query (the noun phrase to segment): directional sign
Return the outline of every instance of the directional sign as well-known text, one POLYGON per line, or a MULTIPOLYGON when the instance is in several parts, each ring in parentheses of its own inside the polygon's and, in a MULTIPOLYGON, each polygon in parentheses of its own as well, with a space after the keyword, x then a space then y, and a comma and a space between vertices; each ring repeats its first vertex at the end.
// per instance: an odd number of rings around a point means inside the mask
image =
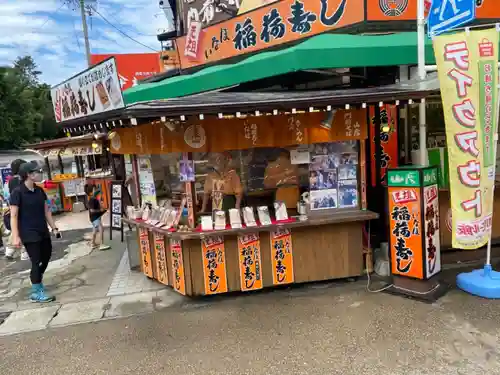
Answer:
POLYGON ((476 0, 433 0, 428 17, 428 32, 430 37, 436 36, 452 29, 458 27, 474 20, 476 15, 476 0))

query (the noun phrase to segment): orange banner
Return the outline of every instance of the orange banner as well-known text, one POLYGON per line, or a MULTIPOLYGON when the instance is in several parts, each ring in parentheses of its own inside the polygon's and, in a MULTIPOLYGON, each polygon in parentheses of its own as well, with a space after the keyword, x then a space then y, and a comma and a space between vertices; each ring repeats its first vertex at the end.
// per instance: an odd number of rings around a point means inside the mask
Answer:
POLYGON ((266 116, 250 117, 243 119, 219 119, 215 117, 208 117, 204 120, 190 119, 183 123, 178 124, 176 131, 171 131, 160 123, 117 129, 115 135, 111 141, 111 152, 117 154, 162 154, 174 152, 215 152, 262 147, 285 147, 300 144, 308 144, 367 139, 367 122, 365 109, 336 110, 330 129, 326 129, 322 124, 326 119, 327 115, 323 112, 306 113, 291 115, 266 116))
MULTIPOLYGON (((414 21, 417 17, 417 4, 418 0, 366 0, 367 14, 367 21, 414 21)), ((485 19, 496 20, 500 18, 500 8, 498 5, 498 0, 476 0, 476 19, 480 20, 485 19)), ((425 9, 427 14, 431 5, 431 0, 425 0, 424 3, 425 9)))
POLYGON ((271 254, 273 274, 273 284, 276 285, 294 283, 294 275, 291 233, 289 229, 279 228, 277 230, 270 233, 271 245, 271 254))
POLYGON ((262 289, 263 285, 261 265, 260 244, 259 233, 251 233, 239 236, 238 237, 239 267, 240 269, 240 286, 242 291, 246 291, 262 289))
MULTIPOLYGON (((380 108, 380 139, 381 147, 380 170, 380 176, 377 176, 376 164, 376 157, 371 158, 371 183, 373 187, 377 186, 377 177, 379 178, 379 183, 385 184, 385 176, 388 168, 394 168, 398 166, 398 133, 397 129, 398 113, 398 107, 394 105, 389 105, 387 104, 380 108)), ((371 105, 370 110, 370 137, 371 151, 375 154, 376 147, 375 146, 375 110, 371 105)))
POLYGON ((423 253, 421 198, 420 188, 406 187, 389 187, 389 215, 391 232, 390 237, 391 266, 393 274, 422 279, 424 278, 423 253))
POLYGON ((170 239, 170 248, 172 260, 173 284, 173 288, 182 295, 186 295, 185 276, 184 264, 183 260, 182 247, 182 242, 178 240, 174 239, 170 239))
POLYGON ((165 247, 165 240, 164 236, 158 233, 154 233, 154 243, 156 262, 155 261, 156 269, 156 277, 159 282, 165 285, 169 285, 168 279, 167 268, 166 252, 165 247))
POLYGON ((153 278, 153 272, 152 261, 149 236, 147 229, 139 228, 139 235, 140 249, 142 268, 143 273, 148 277, 153 278))
POLYGON ((364 8, 362 3, 345 0, 312 0, 308 1, 288 0, 283 0, 272 4, 208 27, 203 30, 198 40, 196 48, 190 48, 190 50, 198 50, 198 55, 194 57, 184 55, 187 37, 181 37, 176 40, 178 50, 181 51, 181 67, 184 69, 250 53, 302 39, 322 33, 340 29, 364 21, 364 8))
POLYGON ((228 292, 226 269, 225 253, 224 238, 221 236, 209 236, 201 240, 202 246, 203 268, 204 273, 205 295, 209 295, 228 292))

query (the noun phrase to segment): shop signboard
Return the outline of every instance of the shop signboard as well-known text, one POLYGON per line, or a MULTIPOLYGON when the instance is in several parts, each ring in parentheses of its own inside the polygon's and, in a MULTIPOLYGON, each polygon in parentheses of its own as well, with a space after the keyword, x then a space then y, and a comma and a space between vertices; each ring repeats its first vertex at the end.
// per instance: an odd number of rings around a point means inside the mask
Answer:
MULTIPOLYGON (((378 181, 377 180, 376 158, 371 158, 371 183, 372 187, 376 186, 380 183, 384 184, 386 180, 385 175, 388 168, 396 168, 398 165, 398 133, 397 129, 398 109, 397 105, 390 105, 386 104, 380 108, 380 145, 381 149, 380 162, 380 175, 378 181)), ((376 149, 375 124, 375 109, 371 105, 369 111, 370 117, 370 149, 374 154, 376 149)))
POLYGON ((440 245, 440 215, 438 197, 437 170, 433 169, 426 176, 424 173, 424 186, 423 190, 424 200, 424 207, 425 249, 426 273, 426 278, 429 278, 440 272, 441 268, 440 245))
POLYGON ((115 59, 111 58, 97 64, 56 86, 51 89, 51 95, 55 118, 58 123, 123 108, 124 104, 115 59))
MULTIPOLYGON (((166 129, 163 124, 153 124, 149 126, 116 129, 116 134, 112 140, 110 150, 113 154, 144 154, 146 149, 153 154, 164 154, 172 152, 222 152, 229 149, 236 150, 260 147, 283 147, 321 143, 362 140, 367 139, 367 114, 366 109, 336 110, 332 122, 331 130, 327 130, 318 125, 326 118, 323 112, 301 113, 290 115, 262 116, 246 118, 220 119, 216 116, 206 116, 203 121, 188 118, 183 132, 169 132, 168 137, 163 134, 166 129), (230 128, 232 132, 226 132, 230 128)), ((143 164, 142 159, 147 156, 140 156, 139 168, 143 164)))
POLYGON ((291 0, 282 0, 205 28, 198 47, 199 51, 197 59, 185 54, 188 38, 184 36, 177 39, 178 48, 181 52, 180 61, 183 69, 215 62, 237 56, 258 51, 296 41, 319 34, 343 28, 364 21, 364 7, 347 0, 313 0, 309 1, 291 0))
POLYGON ((241 291, 248 291, 262 289, 263 285, 262 272, 261 255, 259 233, 249 233, 247 234, 238 236, 239 270, 240 268, 240 285, 241 291))
POLYGON ((94 65, 113 57, 115 58, 120 86, 122 91, 137 85, 140 80, 145 79, 161 72, 162 70, 162 66, 160 58, 160 53, 132 53, 128 54, 91 54, 91 63, 94 65))
POLYGON ((273 275, 273 285, 280 285, 289 284, 294 282, 293 253, 291 230, 284 228, 279 228, 270 233, 271 249, 271 256, 273 275))
POLYGON ((165 238, 162 234, 155 232, 154 235, 154 244, 156 263, 155 261, 156 271, 156 279, 161 283, 165 285, 169 285, 168 276, 167 264, 165 244, 165 238))
POLYGON ((203 269, 204 275, 205 295, 209 295, 228 292, 226 269, 225 249, 223 236, 216 236, 208 236, 202 239, 201 243, 202 247, 203 269))
POLYGON ((387 173, 389 217, 389 238, 391 265, 391 271, 393 275, 425 280, 437 274, 441 270, 439 232, 438 176, 436 167, 428 167, 422 168, 416 167, 414 168, 405 168, 389 169, 387 173))
POLYGON ((148 230, 144 228, 139 228, 139 241, 140 247, 141 263, 141 267, 144 274, 149 277, 153 279, 153 274, 152 261, 149 236, 148 230))
POLYGON ((184 266, 182 247, 182 241, 174 239, 170 239, 170 246, 172 266, 173 278, 173 287, 179 294, 186 295, 185 275, 184 266))
POLYGON ((437 36, 433 39, 443 104, 447 139, 456 141, 448 143, 448 154, 452 220, 452 247, 459 249, 476 249, 486 244, 491 236, 495 167, 493 135, 497 133, 496 125, 497 97, 498 68, 497 70, 499 36, 496 28, 437 36))
MULTIPOLYGON (((366 0, 367 16, 367 21, 377 22, 386 21, 416 21, 417 15, 417 4, 419 0, 366 0)), ((500 8, 497 0, 473 0, 475 7, 476 20, 481 21, 492 20, 496 20, 500 18, 500 8)), ((468 3, 464 0, 446 1, 440 0, 439 3, 446 3, 446 6, 452 8, 455 3, 459 7, 462 3, 468 3)), ((432 0, 424 0, 425 17, 429 15, 431 8, 432 0)), ((388 26, 394 29, 395 26, 388 26)), ((435 1, 436 5, 439 2, 435 1)), ((439 18, 439 11, 437 15, 439 18)))

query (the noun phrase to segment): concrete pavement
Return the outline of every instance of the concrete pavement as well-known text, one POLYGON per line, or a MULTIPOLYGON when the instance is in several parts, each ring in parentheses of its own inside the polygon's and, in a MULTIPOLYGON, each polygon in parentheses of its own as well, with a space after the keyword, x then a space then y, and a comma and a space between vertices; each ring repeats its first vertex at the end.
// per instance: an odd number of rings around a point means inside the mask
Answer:
POLYGON ((390 295, 367 293, 363 282, 356 283, 284 290, 251 295, 204 300, 198 303, 181 305, 144 315, 0 338, 1 361, 0 374, 108 374, 150 374, 173 373, 177 375, 208 374, 234 374, 273 375, 277 374, 338 375, 378 374, 391 375, 500 374, 500 315, 499 302, 478 299, 454 290, 436 304, 426 304, 390 295))

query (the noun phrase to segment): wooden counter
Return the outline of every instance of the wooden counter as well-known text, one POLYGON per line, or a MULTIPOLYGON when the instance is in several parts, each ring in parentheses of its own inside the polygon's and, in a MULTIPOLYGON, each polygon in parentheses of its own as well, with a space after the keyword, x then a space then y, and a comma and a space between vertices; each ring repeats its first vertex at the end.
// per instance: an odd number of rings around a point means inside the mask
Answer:
POLYGON ((138 238, 143 271, 146 275, 174 288, 181 293, 190 296, 215 294, 238 291, 246 291, 282 285, 360 276, 363 272, 363 226, 365 221, 379 218, 375 212, 357 210, 336 213, 325 216, 312 217, 305 221, 297 221, 257 227, 208 232, 169 232, 138 221, 124 219, 124 222, 138 226, 138 238))

